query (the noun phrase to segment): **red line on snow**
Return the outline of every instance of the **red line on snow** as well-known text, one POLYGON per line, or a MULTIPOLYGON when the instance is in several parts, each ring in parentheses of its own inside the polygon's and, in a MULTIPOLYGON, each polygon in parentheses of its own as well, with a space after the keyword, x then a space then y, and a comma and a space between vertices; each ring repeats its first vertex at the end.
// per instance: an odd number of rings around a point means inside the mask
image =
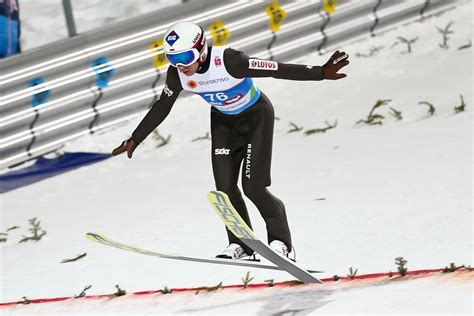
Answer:
MULTIPOLYGON (((28 300, 29 304, 50 303, 74 299, 74 297, 60 297, 58 298, 45 298, 28 300)), ((408 276, 413 276, 436 273, 443 271, 443 269, 426 269, 420 270, 410 271, 405 274, 408 276)), ((390 273, 376 273, 372 274, 368 274, 353 277, 355 280, 370 279, 374 279, 382 277, 390 276, 390 273)), ((198 288, 178 288, 170 289, 173 293, 184 292, 195 292, 198 290, 205 291, 207 287, 198 288)), ((302 285, 302 283, 298 281, 286 281, 272 284, 275 287, 282 287, 302 285)), ((112 294, 104 294, 100 295, 83 296, 81 299, 94 299, 109 298, 115 296, 112 294)), ((138 295, 148 295, 160 293, 160 290, 152 290, 148 291, 143 291, 131 293, 129 294, 138 295)), ((247 288, 265 288, 269 287, 269 283, 262 283, 258 284, 249 284, 247 288)), ((6 307, 21 304, 27 304, 22 301, 17 302, 12 302, 0 303, 0 307, 6 307)), ((232 285, 222 286, 222 289, 232 289, 241 288, 244 286, 240 284, 238 285, 232 285)), ((326 283, 331 282, 335 282, 333 278, 321 279, 326 283)), ((350 280, 350 277, 338 277, 342 280, 350 280)), ((393 278, 401 275, 398 273, 392 273, 393 278)), ((456 271, 467 271, 467 269, 460 269, 456 271)))

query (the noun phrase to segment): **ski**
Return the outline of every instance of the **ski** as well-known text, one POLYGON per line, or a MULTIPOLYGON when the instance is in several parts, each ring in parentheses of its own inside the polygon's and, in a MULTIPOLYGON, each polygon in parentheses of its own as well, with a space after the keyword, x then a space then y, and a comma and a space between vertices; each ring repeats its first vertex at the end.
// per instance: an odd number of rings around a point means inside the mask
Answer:
MULTIPOLYGON (((86 238, 94 242, 108 246, 136 253, 167 259, 207 263, 240 266, 252 268, 257 268, 273 270, 285 270, 277 266, 263 264, 256 261, 240 259, 236 260, 213 258, 191 257, 157 252, 155 251, 147 250, 115 241, 99 233, 87 233, 86 238)), ((307 270, 311 273, 322 273, 322 271, 307 270)))
POLYGON ((231 232, 249 247, 268 260, 300 280, 305 283, 323 283, 323 282, 306 271, 287 258, 282 256, 277 253, 258 238, 258 236, 249 228, 232 205, 228 196, 224 192, 218 191, 211 191, 208 195, 208 199, 216 212, 231 232))

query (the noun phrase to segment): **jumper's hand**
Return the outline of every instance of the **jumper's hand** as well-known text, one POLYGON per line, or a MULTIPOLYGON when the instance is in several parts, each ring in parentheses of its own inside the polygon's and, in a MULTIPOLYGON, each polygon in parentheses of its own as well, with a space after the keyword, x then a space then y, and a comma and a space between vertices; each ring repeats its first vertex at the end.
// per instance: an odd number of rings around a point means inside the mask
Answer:
POLYGON ((132 158, 133 153, 136 148, 138 145, 132 138, 128 138, 130 139, 123 141, 121 145, 120 145, 112 151, 112 155, 115 156, 121 154, 126 151, 127 151, 127 155, 129 159, 132 158))
POLYGON ((346 74, 340 73, 342 74, 337 73, 340 69, 349 64, 348 56, 349 55, 344 52, 342 52, 336 51, 330 58, 327 62, 327 63, 322 66, 324 79, 335 80, 343 78, 347 76, 346 74))

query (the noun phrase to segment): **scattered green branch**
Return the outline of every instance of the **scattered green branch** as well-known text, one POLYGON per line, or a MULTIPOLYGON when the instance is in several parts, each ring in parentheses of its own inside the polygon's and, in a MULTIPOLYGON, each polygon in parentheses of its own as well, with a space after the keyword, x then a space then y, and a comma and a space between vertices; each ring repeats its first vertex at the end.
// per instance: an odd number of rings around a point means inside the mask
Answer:
POLYGON ((337 125, 337 119, 333 125, 332 125, 326 121, 325 122, 325 123, 327 127, 323 128, 319 128, 308 130, 304 132, 306 135, 310 135, 316 133, 325 133, 327 130, 335 128, 337 125))
POLYGON ((26 305, 31 303, 31 301, 25 296, 23 296, 21 301, 18 301, 17 304, 22 304, 26 305))
POLYGON ((471 40, 469 40, 469 43, 461 46, 457 49, 459 50, 466 49, 471 47, 472 45, 471 40))
POLYGON ((157 147, 158 148, 164 146, 168 144, 171 137, 171 135, 170 135, 166 138, 161 135, 158 130, 159 129, 155 129, 154 131, 153 129, 153 136, 152 134, 153 139, 154 139, 160 142, 157 147))
POLYGON ((385 118, 382 115, 373 113, 375 110, 380 107, 387 104, 393 100, 390 99, 386 99, 388 100, 377 100, 376 104, 374 105, 366 119, 359 120, 356 124, 364 123, 370 125, 381 125, 383 124, 382 120, 385 118))
POLYGON ((358 269, 353 270, 352 266, 351 268, 350 266, 348 277, 352 280, 354 280, 356 275, 358 271, 358 269))
POLYGON ((119 286, 120 285, 115 285, 115 286, 117 290, 117 292, 111 295, 112 299, 113 297, 117 297, 121 296, 126 295, 126 291, 121 289, 119 286))
POLYGON ((457 267, 456 267, 455 263, 450 263, 450 265, 445 267, 442 272, 444 273, 448 273, 455 272, 457 270, 465 267, 464 265, 457 267))
POLYGON ((93 285, 89 285, 85 287, 80 294, 76 296, 75 294, 74 299, 81 298, 85 296, 86 295, 86 291, 90 289, 92 286, 93 285))
POLYGON ((15 226, 8 228, 6 231, 8 232, 12 230, 18 229, 21 227, 19 226, 15 226))
POLYGON ((172 289, 170 290, 171 289, 167 289, 169 288, 165 286, 164 289, 159 290, 160 293, 163 294, 170 294, 172 293, 172 289))
POLYGON ((0 237, 0 242, 6 242, 7 240, 7 238, 5 237, 0 237))
POLYGON ((274 284, 274 279, 270 279, 268 280, 264 280, 264 282, 268 283, 269 288, 270 287, 272 287, 276 284, 274 284))
POLYGON ((457 113, 464 112, 465 110, 466 105, 465 103, 462 95, 460 95, 461 101, 461 105, 459 106, 454 108, 456 114, 457 113))
POLYGON ((194 290, 196 290, 195 294, 197 295, 202 290, 206 290, 207 292, 216 291, 222 288, 223 288, 223 282, 221 282, 215 286, 207 287, 199 287, 194 290))
POLYGON ((424 101, 420 102, 419 103, 419 104, 423 104, 428 106, 429 108, 427 112, 430 116, 434 115, 435 113, 435 107, 431 103, 424 101))
POLYGON ((391 48, 392 48, 398 45, 399 44, 406 44, 407 46, 407 51, 403 53, 410 53, 412 52, 411 45, 417 41, 418 39, 418 37, 411 39, 407 39, 403 37, 397 37, 398 41, 393 44, 391 48))
POLYGON ((447 43, 449 38, 448 34, 449 35, 454 33, 453 31, 449 29, 454 22, 450 21, 444 29, 442 29, 438 27, 436 27, 438 30, 443 36, 443 41, 442 45, 440 42, 439 46, 444 49, 448 49, 449 47, 447 43))
POLYGON ((87 254, 88 253, 84 253, 82 254, 77 256, 77 257, 70 259, 65 259, 60 262, 62 263, 66 263, 78 261, 80 259, 84 258, 87 254))
POLYGON ((28 230, 32 233, 32 236, 27 237, 23 235, 23 239, 20 240, 19 243, 25 242, 31 240, 37 241, 41 240, 41 238, 45 236, 47 232, 43 230, 40 225, 42 223, 35 218, 29 220, 30 226, 32 227, 28 230))
POLYGON ((398 267, 397 269, 401 276, 405 276, 407 272, 407 268, 405 266, 407 262, 403 257, 397 257, 396 259, 395 257, 395 262, 398 267))
POLYGON ((209 132, 207 132, 205 136, 199 137, 196 138, 191 141, 192 142, 198 141, 201 140, 210 140, 211 138, 209 134, 209 132))
POLYGON ((295 123, 291 122, 288 124, 293 127, 292 129, 288 131, 288 133, 297 132, 302 130, 304 128, 302 127, 298 127, 295 123))
POLYGON ((250 272, 247 272, 245 279, 243 278, 242 277, 243 287, 246 288, 247 288, 249 284, 254 278, 250 278, 250 272))
POLYGON ((374 55, 380 51, 384 46, 377 47, 373 45, 369 52, 369 54, 356 53, 355 56, 358 57, 370 57, 374 55))
POLYGON ((394 108, 390 107, 391 112, 388 113, 394 117, 394 118, 398 120, 402 120, 403 118, 402 116, 402 112, 397 110, 394 108))

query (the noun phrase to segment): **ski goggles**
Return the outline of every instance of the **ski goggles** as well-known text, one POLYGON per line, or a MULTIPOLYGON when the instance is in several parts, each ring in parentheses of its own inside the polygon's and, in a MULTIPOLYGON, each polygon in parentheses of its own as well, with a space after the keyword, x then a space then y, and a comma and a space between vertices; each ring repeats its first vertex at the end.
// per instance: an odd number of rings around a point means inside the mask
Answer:
POLYGON ((172 53, 165 54, 169 62, 172 66, 176 67, 180 65, 184 66, 188 66, 192 64, 197 61, 200 55, 197 49, 195 48, 194 48, 187 51, 172 53))

